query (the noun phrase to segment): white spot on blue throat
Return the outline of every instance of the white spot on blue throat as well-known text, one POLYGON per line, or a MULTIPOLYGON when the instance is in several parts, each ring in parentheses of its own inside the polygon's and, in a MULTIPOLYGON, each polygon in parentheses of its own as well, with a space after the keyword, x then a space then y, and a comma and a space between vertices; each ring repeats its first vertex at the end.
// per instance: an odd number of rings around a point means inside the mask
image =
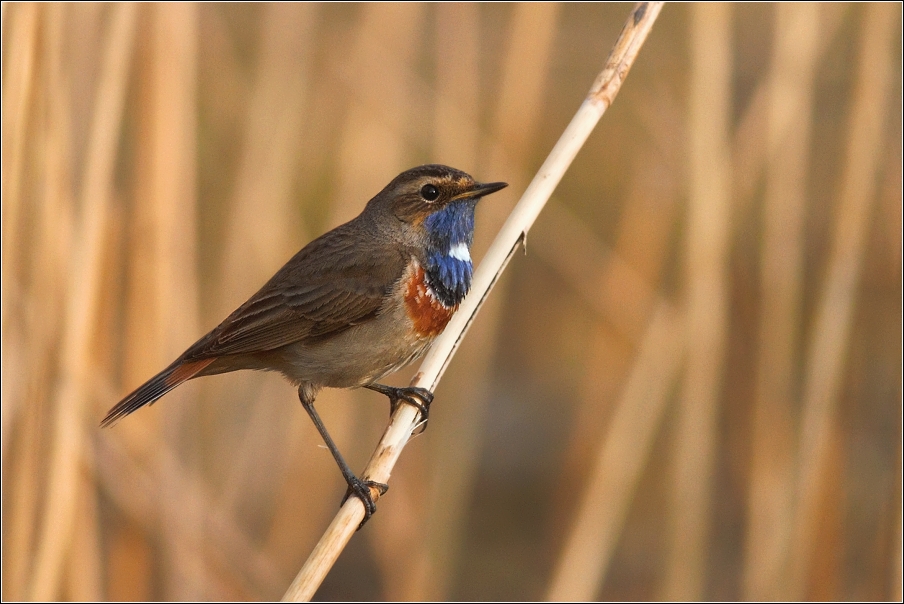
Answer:
POLYGON ((470 263, 471 259, 468 246, 465 243, 462 242, 452 245, 447 255, 452 258, 470 263))

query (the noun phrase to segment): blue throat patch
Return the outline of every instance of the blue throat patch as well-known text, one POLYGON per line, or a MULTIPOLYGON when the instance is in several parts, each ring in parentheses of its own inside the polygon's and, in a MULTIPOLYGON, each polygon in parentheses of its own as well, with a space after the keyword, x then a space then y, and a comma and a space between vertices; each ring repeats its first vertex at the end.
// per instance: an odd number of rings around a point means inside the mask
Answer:
POLYGON ((470 260, 453 257, 450 253, 453 247, 463 244, 469 249, 473 240, 474 222, 474 214, 477 200, 469 199, 451 203, 441 210, 430 215, 423 222, 428 234, 427 263, 425 268, 428 284, 438 299, 447 307, 454 307, 461 302, 470 289, 472 274, 472 264, 470 260))

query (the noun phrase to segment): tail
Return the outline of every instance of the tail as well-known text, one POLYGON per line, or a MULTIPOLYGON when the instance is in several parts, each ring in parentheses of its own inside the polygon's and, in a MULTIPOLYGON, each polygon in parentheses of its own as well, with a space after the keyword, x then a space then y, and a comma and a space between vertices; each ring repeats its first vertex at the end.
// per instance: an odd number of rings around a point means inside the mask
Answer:
POLYGON ((215 357, 186 363, 180 360, 174 363, 159 373, 114 406, 100 424, 102 428, 110 426, 123 417, 146 405, 152 404, 167 393, 186 381, 195 377, 215 360, 215 357))

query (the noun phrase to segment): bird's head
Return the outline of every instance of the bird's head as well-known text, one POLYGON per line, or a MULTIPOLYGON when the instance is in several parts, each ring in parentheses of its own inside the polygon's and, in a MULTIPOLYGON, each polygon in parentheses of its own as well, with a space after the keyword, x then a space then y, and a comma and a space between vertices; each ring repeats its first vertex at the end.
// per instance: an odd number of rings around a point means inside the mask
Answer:
POLYGON ((411 245, 422 250, 421 260, 432 292, 448 307, 457 306, 470 288, 472 269, 470 247, 473 240, 475 207, 480 199, 507 186, 504 182, 479 183, 466 173, 447 166, 434 164, 417 167, 401 173, 370 201, 364 213, 373 212, 395 225, 396 232, 411 245))
POLYGON ((399 220, 423 232, 429 241, 429 246, 447 252, 455 246, 462 244, 470 247, 473 236, 475 207, 480 198, 505 188, 507 183, 480 183, 464 172, 444 165, 430 164, 410 169, 397 176, 368 205, 378 205, 382 211, 388 211, 399 220))

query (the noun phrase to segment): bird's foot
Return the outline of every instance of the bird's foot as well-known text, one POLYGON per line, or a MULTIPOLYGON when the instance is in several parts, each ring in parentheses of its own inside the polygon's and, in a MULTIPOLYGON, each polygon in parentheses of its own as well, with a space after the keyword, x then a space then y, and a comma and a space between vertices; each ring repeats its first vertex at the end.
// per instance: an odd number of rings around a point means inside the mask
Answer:
POLYGON ((364 517, 357 529, 360 530, 364 525, 376 511, 376 505, 370 488, 375 488, 381 496, 386 493, 389 488, 387 484, 369 480, 363 480, 353 476, 348 482, 348 489, 340 504, 340 508, 347 501, 350 496, 355 496, 362 502, 365 512, 364 517))
POLYGON ((404 402, 417 408, 420 413, 422 427, 418 434, 425 430, 429 416, 429 408, 434 399, 433 393, 425 388, 415 387, 394 387, 377 384, 372 384, 365 387, 381 393, 387 396, 390 400, 390 415, 394 414, 397 407, 400 402, 404 402))

